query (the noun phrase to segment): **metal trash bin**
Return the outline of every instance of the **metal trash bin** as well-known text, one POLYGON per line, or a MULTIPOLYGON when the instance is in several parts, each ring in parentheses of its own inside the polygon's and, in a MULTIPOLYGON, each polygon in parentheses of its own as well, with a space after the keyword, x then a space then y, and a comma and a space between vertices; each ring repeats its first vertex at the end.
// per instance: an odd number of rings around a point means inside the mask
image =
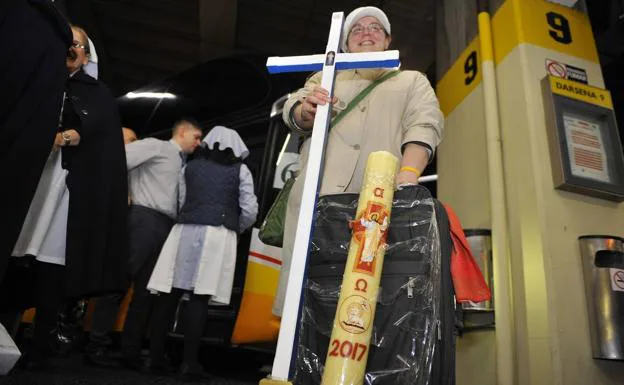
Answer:
POLYGON ((591 340, 592 354, 594 359, 624 360, 624 239, 618 237, 602 235, 589 235, 579 237, 579 244, 581 255, 591 340))
POLYGON ((491 300, 477 303, 470 302, 462 303, 462 309, 474 311, 494 311, 494 305, 493 275, 492 264, 492 255, 491 230, 487 229, 465 229, 464 231, 469 247, 492 294, 491 300))

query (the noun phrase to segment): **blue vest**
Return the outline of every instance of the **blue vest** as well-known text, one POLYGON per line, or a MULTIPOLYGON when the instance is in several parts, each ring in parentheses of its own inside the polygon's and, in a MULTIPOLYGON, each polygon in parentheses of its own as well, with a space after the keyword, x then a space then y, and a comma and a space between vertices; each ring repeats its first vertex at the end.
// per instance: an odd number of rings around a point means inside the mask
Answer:
POLYGON ((178 216, 177 222, 180 223, 219 226, 223 225, 229 229, 239 233, 239 219, 240 211, 239 200, 240 170, 241 164, 223 165, 199 156, 187 164, 185 172, 186 192, 185 202, 178 216))

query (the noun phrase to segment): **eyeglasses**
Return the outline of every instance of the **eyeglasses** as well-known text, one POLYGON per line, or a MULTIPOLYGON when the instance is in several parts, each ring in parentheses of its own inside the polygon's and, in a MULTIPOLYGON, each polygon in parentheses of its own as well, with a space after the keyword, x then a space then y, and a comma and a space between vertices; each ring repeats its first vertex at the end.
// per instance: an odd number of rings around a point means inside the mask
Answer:
POLYGON ((367 25, 366 27, 359 25, 354 26, 349 33, 356 36, 361 35, 365 30, 369 33, 373 34, 374 33, 378 33, 384 30, 382 26, 378 24, 374 23, 367 25))
POLYGON ((71 46, 74 48, 78 48, 85 49, 86 52, 86 46, 81 44, 81 43, 77 41, 73 41, 71 46))

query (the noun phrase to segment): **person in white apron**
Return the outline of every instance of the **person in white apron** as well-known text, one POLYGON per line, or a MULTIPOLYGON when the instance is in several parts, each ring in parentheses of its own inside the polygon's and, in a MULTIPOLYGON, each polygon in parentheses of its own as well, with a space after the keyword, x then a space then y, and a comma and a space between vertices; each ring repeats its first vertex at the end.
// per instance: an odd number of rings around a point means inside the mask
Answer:
POLYGON ((185 167, 183 179, 180 184, 182 206, 178 218, 163 247, 148 284, 148 289, 159 293, 152 317, 150 354, 153 368, 165 365, 164 344, 167 328, 180 298, 185 292, 190 294, 186 315, 183 365, 179 371, 185 377, 205 377, 204 373, 197 359, 198 350, 206 319, 208 303, 228 305, 231 297, 236 261, 238 235, 250 227, 256 220, 258 205, 253 186, 253 178, 250 171, 242 161, 249 155, 249 151, 236 131, 222 126, 216 126, 210 131, 185 167))

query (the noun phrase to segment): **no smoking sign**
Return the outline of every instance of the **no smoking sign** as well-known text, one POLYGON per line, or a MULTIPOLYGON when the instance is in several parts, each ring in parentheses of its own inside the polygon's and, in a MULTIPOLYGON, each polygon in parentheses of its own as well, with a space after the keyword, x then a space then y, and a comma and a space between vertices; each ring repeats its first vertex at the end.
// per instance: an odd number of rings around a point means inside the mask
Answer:
POLYGON ((611 286, 613 291, 619 291, 624 292, 624 270, 622 269, 617 269, 611 268, 610 270, 610 274, 611 286))
POLYGON ((545 62, 546 70, 548 75, 560 78, 574 81, 585 84, 588 84, 588 78, 586 70, 553 60, 547 58, 545 62))
POLYGON ((547 72, 551 75, 556 77, 563 78, 567 78, 567 73, 566 66, 563 64, 555 61, 549 60, 547 60, 546 65, 547 72))

